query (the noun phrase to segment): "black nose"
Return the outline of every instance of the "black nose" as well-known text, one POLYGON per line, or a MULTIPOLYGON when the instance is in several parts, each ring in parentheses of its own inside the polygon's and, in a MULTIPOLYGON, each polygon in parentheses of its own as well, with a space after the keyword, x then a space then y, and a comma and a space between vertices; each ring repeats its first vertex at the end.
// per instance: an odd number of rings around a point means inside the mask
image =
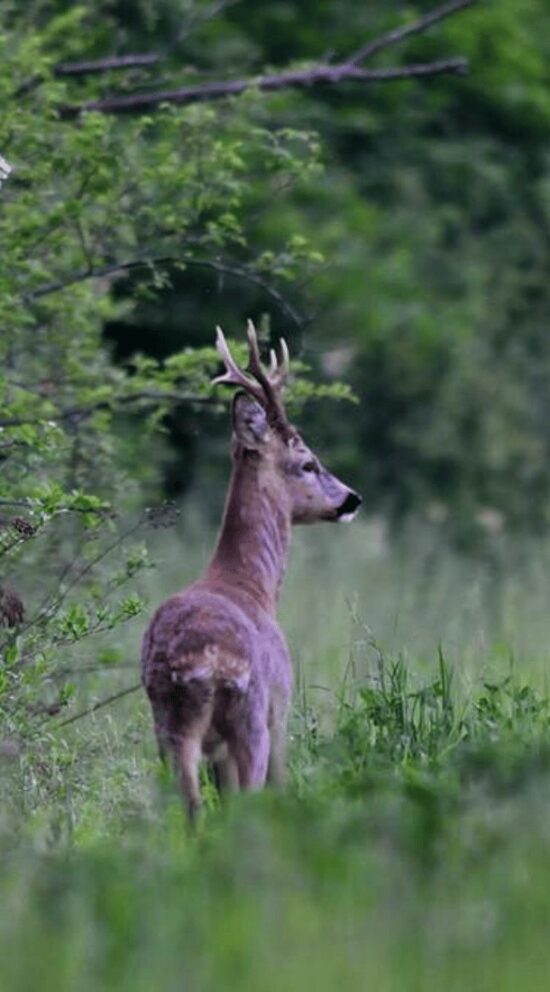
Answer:
POLYGON ((347 514, 354 513, 360 505, 362 501, 361 497, 354 492, 350 491, 337 511, 339 517, 347 514))

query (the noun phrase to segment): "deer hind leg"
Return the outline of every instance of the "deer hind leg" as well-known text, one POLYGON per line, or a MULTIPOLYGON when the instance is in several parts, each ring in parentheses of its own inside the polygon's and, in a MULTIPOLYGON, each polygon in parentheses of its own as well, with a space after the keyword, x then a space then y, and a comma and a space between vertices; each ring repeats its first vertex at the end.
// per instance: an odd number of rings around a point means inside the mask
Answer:
POLYGON ((204 695, 199 706, 193 707, 194 693, 184 694, 183 714, 180 712, 179 731, 172 734, 175 744, 173 751, 180 789, 185 802, 190 821, 194 822, 202 804, 202 800, 199 779, 199 769, 203 751, 203 744, 212 719, 213 703, 211 692, 203 686, 204 695))
POLYGON ((194 823, 202 804, 202 800, 199 779, 199 769, 202 752, 202 742, 199 736, 185 736, 181 737, 175 753, 175 759, 180 789, 185 802, 190 822, 194 823))
POLYGON ((171 749, 169 736, 166 725, 165 718, 165 712, 159 707, 152 703, 154 726, 154 730, 156 739, 159 758, 163 765, 167 765, 169 754, 171 749))
POLYGON ((241 735, 231 743, 230 754, 234 761, 238 772, 239 786, 241 790, 254 790, 261 789, 264 785, 266 780, 269 757, 270 745, 269 731, 266 722, 263 726, 255 729, 253 734, 241 735))
POLYGON ((167 754, 170 755, 191 823, 195 820, 201 805, 201 794, 199 780, 199 769, 203 746, 203 741, 211 721, 212 711, 212 689, 207 685, 191 681, 183 687, 175 687, 170 696, 152 699, 152 703, 156 734, 161 758, 165 759, 167 754))

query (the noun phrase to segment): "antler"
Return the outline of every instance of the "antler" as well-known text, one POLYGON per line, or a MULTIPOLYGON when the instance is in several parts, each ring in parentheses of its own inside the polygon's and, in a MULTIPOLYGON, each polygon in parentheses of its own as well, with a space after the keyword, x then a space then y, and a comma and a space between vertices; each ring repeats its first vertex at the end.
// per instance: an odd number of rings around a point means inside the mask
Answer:
POLYGON ((263 369, 260 358, 256 332, 253 322, 249 319, 247 325, 247 332, 250 355, 250 369, 254 376, 263 384, 262 380, 266 381, 271 389, 278 393, 282 391, 290 375, 290 361, 288 347, 284 338, 280 338, 281 364, 278 360, 274 349, 270 349, 270 367, 266 373, 263 369))
POLYGON ((282 401, 281 394, 290 374, 290 363, 288 347, 284 339, 280 338, 280 350, 281 356, 280 363, 274 350, 270 349, 270 365, 267 371, 262 366, 256 332, 253 322, 249 320, 247 326, 247 333, 249 349, 249 375, 238 367, 230 352, 226 339, 221 327, 217 327, 216 347, 225 365, 225 372, 212 380, 214 384, 224 383, 240 386, 257 400, 266 410, 269 423, 287 438, 294 433, 288 422, 282 401))
POLYGON ((212 380, 212 384, 229 384, 239 386, 252 395, 263 405, 265 405, 265 398, 262 390, 256 382, 242 370, 238 367, 230 352, 228 344, 224 334, 219 324, 216 329, 217 334, 216 341, 216 347, 225 366, 225 372, 212 380))

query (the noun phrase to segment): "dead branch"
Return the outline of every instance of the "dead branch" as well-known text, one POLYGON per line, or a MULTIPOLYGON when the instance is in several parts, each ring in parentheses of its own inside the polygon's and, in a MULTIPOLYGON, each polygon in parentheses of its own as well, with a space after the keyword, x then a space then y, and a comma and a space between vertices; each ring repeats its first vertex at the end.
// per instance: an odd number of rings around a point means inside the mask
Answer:
POLYGON ((343 82, 372 83, 448 74, 466 75, 468 67, 467 60, 461 57, 428 63, 420 63, 398 67, 375 69, 363 69, 347 62, 334 65, 324 65, 305 70, 297 70, 251 78, 209 83, 167 90, 138 93, 103 98, 79 104, 63 105, 58 109, 62 118, 74 118, 83 112, 128 113, 154 108, 163 103, 182 104, 211 101, 239 95, 255 87, 263 92, 272 92, 287 88, 310 88, 321 85, 335 85, 343 82))
POLYGON ((405 39, 414 35, 425 32, 430 26, 473 4, 477 0, 448 0, 450 1, 433 10, 412 23, 392 30, 358 49, 347 61, 351 64, 356 64, 369 58, 377 52, 399 43, 405 39))
POLYGON ((151 52, 149 53, 138 53, 107 57, 101 59, 75 62, 66 62, 57 64, 54 68, 54 74, 59 77, 76 77, 85 75, 100 74, 109 71, 148 67, 158 64, 163 59, 163 54, 159 52, 151 52))
POLYGON ((158 64, 171 54, 174 48, 179 45, 190 35, 228 8, 240 2, 240 0, 217 0, 209 8, 191 17, 175 35, 165 51, 138 53, 134 53, 118 56, 111 56, 100 59, 58 63, 54 68, 54 74, 59 77, 76 77, 137 68, 148 68, 158 64))
MULTIPOLYGON (((477 0, 449 0, 412 23, 395 29, 367 43, 346 59, 335 65, 320 64, 304 70, 293 70, 251 78, 211 82, 170 89, 112 95, 78 104, 69 104, 59 107, 60 115, 65 118, 72 118, 87 110, 105 113, 129 113, 153 108, 163 103, 184 104, 216 100, 239 95, 254 87, 263 92, 271 92, 286 88, 307 88, 351 82, 364 84, 445 74, 464 74, 467 70, 467 61, 463 58, 457 58, 376 69, 359 68, 358 64, 378 52, 426 30, 434 24, 472 5, 477 0)), ((156 64, 163 58, 159 52, 112 57, 94 61, 61 64, 55 70, 58 75, 72 76, 156 64)), ((221 0, 221 7, 232 0, 221 0)))
POLYGON ((124 697, 141 689, 141 683, 137 683, 106 698, 80 711, 69 718, 57 724, 57 728, 61 728, 73 723, 80 719, 85 717, 112 703, 117 701, 124 697))
MULTIPOLYGON (((235 277, 258 287, 269 296, 281 311, 302 331, 311 320, 299 313, 282 293, 266 278, 247 265, 230 262, 222 259, 203 259, 188 255, 179 256, 162 256, 153 258, 135 259, 95 269, 90 268, 62 279, 45 284, 25 296, 25 301, 30 302, 63 290, 72 286, 91 279, 105 278, 142 269, 173 265, 208 269, 221 275, 235 277)), ((12 422, 9 426, 16 426, 12 422)))
MULTIPOLYGON (((434 24, 472 5, 477 0, 450 0, 410 24, 392 30, 361 47, 345 61, 351 65, 365 60, 379 51, 399 43, 403 40, 416 34, 422 33, 434 24)), ((162 52, 145 52, 106 57, 101 59, 59 63, 54 68, 54 74, 59 77, 75 77, 114 71, 122 71, 134 68, 147 68, 159 64, 168 53, 162 52)), ((210 20, 225 8, 233 4, 239 0, 221 0, 220 4, 215 4, 203 20, 210 20)), ((179 44, 186 35, 190 33, 189 29, 177 36, 176 40, 179 44)))

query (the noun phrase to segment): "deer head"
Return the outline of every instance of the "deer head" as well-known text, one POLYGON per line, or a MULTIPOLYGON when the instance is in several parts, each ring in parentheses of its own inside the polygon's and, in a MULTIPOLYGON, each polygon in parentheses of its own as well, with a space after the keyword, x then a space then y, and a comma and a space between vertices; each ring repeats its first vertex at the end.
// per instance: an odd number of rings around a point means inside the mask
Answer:
POLYGON ((222 330, 217 327, 217 349, 224 363, 225 372, 212 381, 236 386, 242 389, 235 397, 232 410, 233 432, 232 456, 235 463, 252 460, 263 477, 263 486, 275 495, 289 515, 292 523, 312 523, 318 521, 350 521, 361 503, 361 498, 327 470, 307 445, 295 427, 288 421, 282 397, 283 390, 290 373, 288 348, 284 340, 280 340, 280 358, 271 350, 269 369, 262 366, 254 324, 248 321, 249 366, 246 371, 239 368, 232 356, 222 330))

